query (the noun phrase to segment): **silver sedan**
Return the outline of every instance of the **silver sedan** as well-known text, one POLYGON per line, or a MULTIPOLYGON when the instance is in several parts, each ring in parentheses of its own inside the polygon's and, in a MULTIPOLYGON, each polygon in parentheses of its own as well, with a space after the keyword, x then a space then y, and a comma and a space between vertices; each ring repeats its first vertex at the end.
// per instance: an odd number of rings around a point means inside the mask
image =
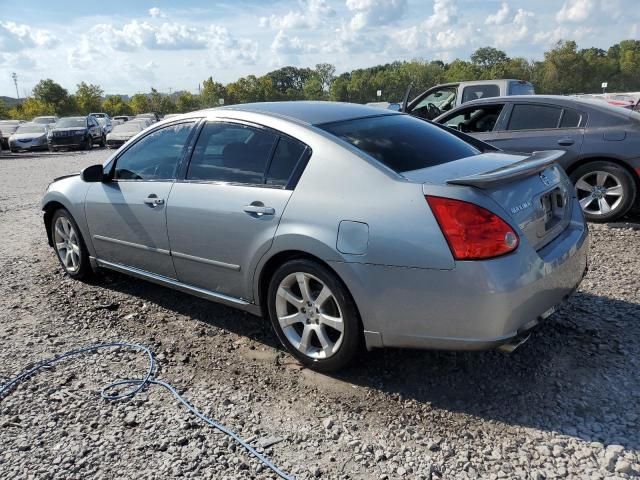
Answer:
POLYGON ((287 102, 241 105, 189 113, 153 125, 130 140, 105 163, 52 182, 42 201, 47 236, 68 276, 79 279, 100 268, 116 270, 269 318, 280 341, 303 364, 324 371, 340 368, 353 358, 360 346, 459 349, 514 348, 577 287, 587 268, 587 228, 571 182, 555 162, 563 152, 551 151, 522 156, 504 154, 468 136, 401 113, 357 105, 322 102, 287 102))

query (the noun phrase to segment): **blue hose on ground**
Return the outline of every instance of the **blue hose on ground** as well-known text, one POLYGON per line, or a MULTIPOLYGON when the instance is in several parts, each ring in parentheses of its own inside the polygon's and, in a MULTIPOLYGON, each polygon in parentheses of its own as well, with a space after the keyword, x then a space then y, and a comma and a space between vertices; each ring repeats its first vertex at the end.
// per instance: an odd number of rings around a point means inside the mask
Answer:
POLYGON ((127 348, 146 353, 149 364, 147 372, 142 379, 129 379, 119 380, 105 386, 101 391, 102 398, 109 401, 116 401, 133 397, 148 385, 158 385, 166 389, 193 414, 209 425, 230 437, 242 447, 283 480, 294 480, 293 476, 287 475, 234 432, 200 412, 180 395, 172 385, 154 378, 156 366, 152 351, 148 347, 139 344, 123 342, 112 342, 94 345, 69 351, 56 357, 39 362, 34 366, 24 371, 0 387, 0 401, 7 396, 13 388, 36 373, 43 368, 51 366, 70 357, 77 356, 102 349, 115 348, 127 348), (119 394, 116 390, 126 386, 130 387, 119 394))

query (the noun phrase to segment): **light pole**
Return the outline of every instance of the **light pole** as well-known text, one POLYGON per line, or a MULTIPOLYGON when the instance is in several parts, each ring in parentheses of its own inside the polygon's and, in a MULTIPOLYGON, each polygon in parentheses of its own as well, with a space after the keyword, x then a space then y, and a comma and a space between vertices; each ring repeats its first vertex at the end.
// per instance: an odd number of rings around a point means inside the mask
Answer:
POLYGON ((16 89, 17 99, 19 99, 20 98, 19 93, 17 81, 17 74, 14 72, 12 72, 11 76, 14 82, 15 87, 16 89))

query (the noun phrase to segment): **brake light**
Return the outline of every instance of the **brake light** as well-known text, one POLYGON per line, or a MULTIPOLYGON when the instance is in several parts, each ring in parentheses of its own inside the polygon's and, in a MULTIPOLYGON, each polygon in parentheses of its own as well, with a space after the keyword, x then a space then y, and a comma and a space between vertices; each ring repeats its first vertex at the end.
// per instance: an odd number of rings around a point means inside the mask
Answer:
POLYGON ((519 237, 508 224, 498 216, 480 206, 464 201, 441 197, 431 196, 425 196, 426 200, 430 206, 456 260, 474 260, 494 258, 510 252, 516 249, 519 243, 519 237))

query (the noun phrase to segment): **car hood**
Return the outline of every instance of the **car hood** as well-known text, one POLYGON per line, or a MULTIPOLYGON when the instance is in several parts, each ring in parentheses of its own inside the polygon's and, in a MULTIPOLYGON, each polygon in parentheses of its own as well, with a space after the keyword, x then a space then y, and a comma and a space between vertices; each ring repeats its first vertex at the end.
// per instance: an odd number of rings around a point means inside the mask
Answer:
POLYGON ((114 133, 112 132, 107 135, 107 140, 111 139, 114 140, 127 140, 133 137, 138 132, 128 133, 114 133))
POLYGON ((62 128, 55 128, 51 129, 52 132, 61 131, 70 131, 87 130, 87 128, 85 127, 64 127, 62 128))
POLYGON ((44 137, 46 137, 46 133, 42 132, 43 133, 16 133, 12 134, 10 138, 15 140, 26 139, 36 139, 44 137))

